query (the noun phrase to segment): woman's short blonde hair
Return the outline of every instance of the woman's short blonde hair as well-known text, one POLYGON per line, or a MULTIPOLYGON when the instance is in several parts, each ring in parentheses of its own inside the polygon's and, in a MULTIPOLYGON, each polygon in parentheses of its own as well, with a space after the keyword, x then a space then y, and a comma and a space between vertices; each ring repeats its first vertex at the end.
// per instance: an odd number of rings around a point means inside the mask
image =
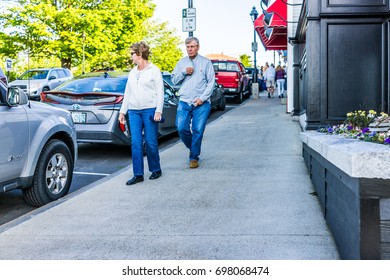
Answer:
POLYGON ((140 42, 133 43, 130 47, 131 51, 135 52, 137 55, 141 55, 142 58, 146 60, 148 60, 150 53, 150 49, 148 44, 144 41, 140 41, 140 42))

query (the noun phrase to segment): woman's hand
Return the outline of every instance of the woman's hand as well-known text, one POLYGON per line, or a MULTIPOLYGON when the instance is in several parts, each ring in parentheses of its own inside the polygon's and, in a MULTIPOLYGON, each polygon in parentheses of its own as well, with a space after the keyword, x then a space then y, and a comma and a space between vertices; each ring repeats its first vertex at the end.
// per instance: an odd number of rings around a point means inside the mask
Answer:
POLYGON ((162 113, 160 112, 155 112, 154 117, 154 121, 159 122, 160 122, 162 117, 162 113))
POLYGON ((122 113, 120 113, 118 119, 120 123, 124 124, 125 122, 125 115, 122 113))

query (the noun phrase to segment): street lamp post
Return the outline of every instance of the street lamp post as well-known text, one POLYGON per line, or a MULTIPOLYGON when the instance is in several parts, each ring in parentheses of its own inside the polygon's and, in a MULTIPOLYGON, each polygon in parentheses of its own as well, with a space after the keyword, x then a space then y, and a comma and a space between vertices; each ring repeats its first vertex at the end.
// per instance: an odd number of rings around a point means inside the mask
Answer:
POLYGON ((82 74, 85 74, 85 43, 86 35, 84 31, 83 30, 82 37, 82 74))
MULTIPOLYGON (((253 98, 257 98, 259 97, 259 93, 258 76, 257 67, 256 62, 257 64, 256 57, 257 48, 256 35, 256 31, 254 28, 254 40, 252 44, 252 50, 254 54, 254 72, 252 82, 252 96, 253 98)), ((253 24, 254 24, 258 16, 258 13, 255 7, 253 6, 250 14, 253 24)))
MULTIPOLYGON (((188 8, 193 8, 193 0, 188 0, 188 8)), ((190 34, 187 36, 192 37, 193 36, 193 32, 191 31, 187 34, 190 34)))

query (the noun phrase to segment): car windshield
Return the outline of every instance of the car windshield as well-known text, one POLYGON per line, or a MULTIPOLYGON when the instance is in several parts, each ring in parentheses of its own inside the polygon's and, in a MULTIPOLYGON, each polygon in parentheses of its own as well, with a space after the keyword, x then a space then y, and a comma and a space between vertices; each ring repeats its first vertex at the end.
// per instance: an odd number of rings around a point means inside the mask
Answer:
POLYGON ((171 75, 167 75, 165 74, 164 73, 163 78, 169 85, 173 86, 173 83, 171 79, 171 75))
POLYGON ((217 61, 219 62, 213 62, 213 66, 215 71, 239 71, 237 63, 235 62, 217 61))
POLYGON ((33 80, 42 79, 46 79, 47 76, 49 71, 47 70, 29 70, 31 71, 27 71, 21 75, 18 79, 21 80, 33 80))
POLYGON ((56 88, 57 91, 62 91, 76 93, 99 92, 107 92, 124 93, 126 85, 126 79, 121 79, 113 78, 109 79, 95 78, 88 78, 82 79, 73 80, 56 88))

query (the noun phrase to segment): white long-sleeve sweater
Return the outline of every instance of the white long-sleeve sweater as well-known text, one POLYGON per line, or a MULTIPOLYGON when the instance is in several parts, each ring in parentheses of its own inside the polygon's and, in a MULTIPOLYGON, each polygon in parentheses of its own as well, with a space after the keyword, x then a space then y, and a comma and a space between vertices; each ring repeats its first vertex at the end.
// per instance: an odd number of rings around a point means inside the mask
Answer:
POLYGON ((136 67, 131 70, 129 74, 127 84, 125 89, 124 98, 120 111, 121 113, 126 114, 129 109, 135 110, 139 110, 152 108, 156 108, 156 112, 162 113, 163 109, 164 99, 164 88, 162 76, 160 69, 156 66, 154 64, 150 63, 144 70, 140 71, 136 67))

